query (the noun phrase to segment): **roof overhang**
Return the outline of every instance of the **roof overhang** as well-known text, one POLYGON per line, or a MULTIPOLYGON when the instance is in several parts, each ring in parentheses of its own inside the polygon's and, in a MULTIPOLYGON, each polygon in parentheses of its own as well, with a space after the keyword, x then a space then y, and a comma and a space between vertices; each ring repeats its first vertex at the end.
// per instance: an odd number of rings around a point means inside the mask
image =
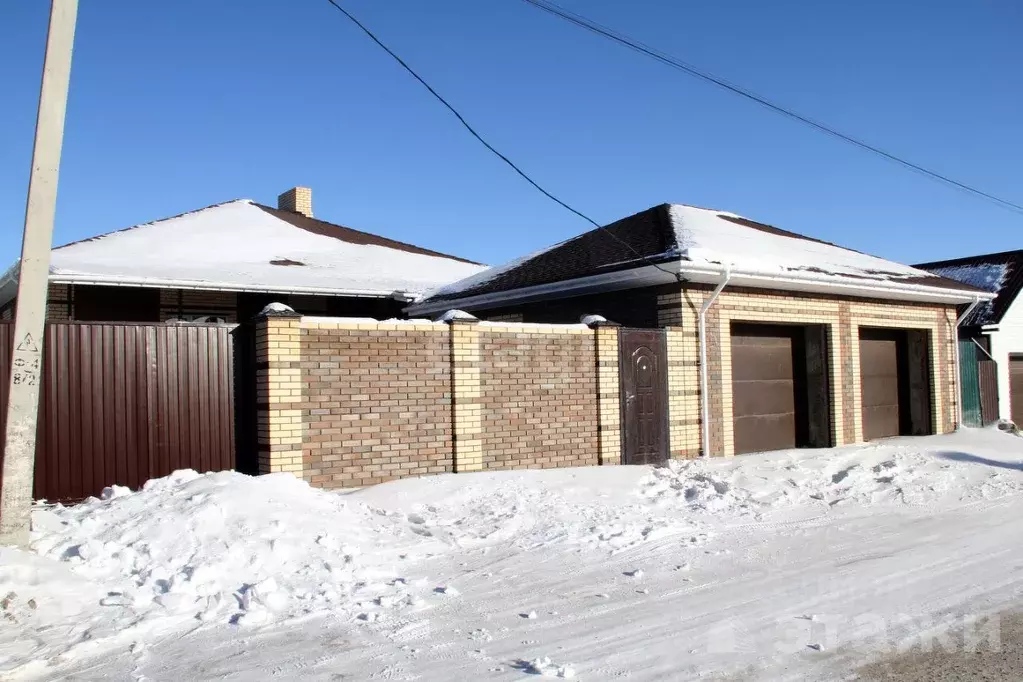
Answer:
MULTIPOLYGON (((124 277, 105 275, 50 273, 48 281, 52 284, 68 284, 115 287, 126 287, 258 293, 279 293, 283 294, 370 298, 386 298, 404 302, 413 302, 421 295, 417 292, 349 289, 341 289, 325 287, 294 286, 282 287, 225 282, 152 278, 124 277)), ((17 295, 19 268, 16 264, 0 279, 0 305, 4 305, 17 295)))
MULTIPOLYGON (((715 284, 721 281, 725 269, 675 260, 664 263, 518 289, 437 301, 428 300, 408 306, 405 310, 409 315, 427 315, 454 308, 474 310, 620 290, 677 283, 676 273, 687 283, 715 284)), ((891 280, 859 280, 851 277, 844 279, 837 276, 823 277, 815 273, 795 272, 783 275, 732 268, 729 286, 733 286, 889 300, 956 305, 994 298, 994 294, 928 286, 891 280)))

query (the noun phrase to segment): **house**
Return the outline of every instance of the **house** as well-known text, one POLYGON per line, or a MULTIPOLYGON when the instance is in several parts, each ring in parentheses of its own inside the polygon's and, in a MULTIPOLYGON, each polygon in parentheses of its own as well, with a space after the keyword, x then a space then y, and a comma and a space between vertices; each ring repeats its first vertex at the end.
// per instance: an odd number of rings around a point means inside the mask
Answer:
MULTIPOLYGON (((313 218, 311 189, 296 187, 280 195, 276 209, 242 198, 61 246, 52 249, 47 312, 50 321, 106 321, 139 322, 195 321, 232 322, 248 320, 271 301, 285 303, 305 314, 341 315, 385 319, 401 315, 402 308, 428 290, 482 271, 483 266, 471 261, 313 218)), ((0 317, 11 319, 16 298, 18 265, 14 265, 0 280, 0 317)))
POLYGON ((960 330, 961 346, 973 351, 982 367, 987 362, 994 362, 997 404, 992 411, 996 417, 1023 425, 1023 299, 1019 296, 1023 287, 1023 249, 921 264, 916 267, 938 275, 978 287, 994 294, 995 298, 979 305, 964 319, 960 330))
POLYGON ((621 379, 621 424, 625 461, 648 461, 669 456, 724 455, 793 447, 826 447, 891 436, 949 432, 958 425, 956 307, 995 297, 981 288, 750 220, 736 214, 677 204, 662 204, 540 251, 443 287, 405 310, 418 317, 457 308, 494 323, 570 323, 595 313, 621 325, 616 354, 599 355, 600 368, 618 363, 621 379))

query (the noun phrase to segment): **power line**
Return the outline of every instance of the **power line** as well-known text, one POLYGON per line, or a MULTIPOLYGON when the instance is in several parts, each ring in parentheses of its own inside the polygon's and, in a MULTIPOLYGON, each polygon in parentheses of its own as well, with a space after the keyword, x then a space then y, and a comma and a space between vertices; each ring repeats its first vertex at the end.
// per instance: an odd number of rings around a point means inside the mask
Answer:
POLYGON ((641 42, 613 29, 547 0, 522 0, 528 4, 667 65, 759 104, 770 110, 809 126, 821 132, 875 154, 915 172, 973 195, 990 201, 1000 206, 1023 214, 1023 206, 989 193, 917 164, 777 104, 745 88, 689 64, 676 57, 641 42))
MULTIPOLYGON (((478 133, 456 109, 399 56, 379 39, 374 33, 334 0, 326 0, 334 7, 343 14, 357 26, 375 43, 392 57, 396 61, 454 115, 466 130, 488 150, 499 158, 538 191, 562 207, 591 224, 624 246, 640 259, 646 260, 651 257, 641 253, 629 243, 620 238, 607 228, 585 214, 566 203, 541 186, 505 155, 499 151, 478 133)), ((681 282, 681 274, 671 271, 655 263, 650 264, 681 282)))

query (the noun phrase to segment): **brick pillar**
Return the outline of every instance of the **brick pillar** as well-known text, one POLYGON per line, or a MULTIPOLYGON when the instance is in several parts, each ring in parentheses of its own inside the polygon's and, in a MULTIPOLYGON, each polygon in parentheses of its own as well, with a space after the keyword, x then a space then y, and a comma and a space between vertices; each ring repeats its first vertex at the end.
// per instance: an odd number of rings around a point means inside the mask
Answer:
POLYGON ((698 383, 698 352, 696 335, 692 332, 687 333, 680 327, 665 328, 667 356, 668 390, 669 450, 671 459, 686 459, 698 457, 700 449, 700 409, 698 383))
POLYGON ((257 379, 256 383, 259 473, 290 472, 301 478, 303 470, 302 442, 303 438, 302 412, 297 405, 302 402, 302 385, 300 373, 300 316, 289 309, 290 312, 268 312, 257 320, 255 334, 257 379))
POLYGON ((478 320, 470 319, 454 319, 449 321, 451 336, 452 403, 454 466, 455 472, 479 471, 483 469, 481 388, 480 379, 480 346, 478 320))
POLYGON ((593 323, 595 337, 597 372, 599 463, 603 465, 615 465, 621 463, 621 432, 618 324, 605 322, 593 323))

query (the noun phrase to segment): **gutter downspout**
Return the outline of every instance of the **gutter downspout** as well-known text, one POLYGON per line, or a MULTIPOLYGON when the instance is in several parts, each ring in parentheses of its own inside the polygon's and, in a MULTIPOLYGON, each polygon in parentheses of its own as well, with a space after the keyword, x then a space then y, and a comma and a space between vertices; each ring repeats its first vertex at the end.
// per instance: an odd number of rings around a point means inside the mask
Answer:
POLYGON ((958 329, 961 324, 976 308, 982 302, 978 296, 974 300, 962 314, 958 316, 953 333, 955 372, 956 372, 955 383, 957 389, 956 400, 956 420, 955 427, 957 431, 963 427, 962 387, 961 384, 962 380, 959 347, 958 329))
POLYGON ((728 283, 731 278, 731 270, 729 265, 725 265, 723 272, 723 278, 702 306, 698 315, 698 324, 700 380, 701 422, 701 457, 708 457, 710 440, 709 426, 710 410, 708 391, 707 351, 706 330, 706 314, 728 283))

